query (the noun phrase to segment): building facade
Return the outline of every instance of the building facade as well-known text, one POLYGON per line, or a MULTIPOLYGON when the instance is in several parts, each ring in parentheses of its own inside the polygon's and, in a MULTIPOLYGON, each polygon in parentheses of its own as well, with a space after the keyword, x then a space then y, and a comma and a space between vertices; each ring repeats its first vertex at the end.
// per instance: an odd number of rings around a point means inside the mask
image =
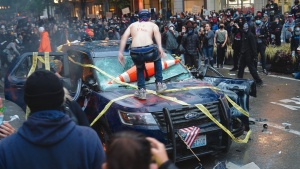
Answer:
MULTIPOLYGON (((268 3, 268 0, 130 0, 130 12, 133 13, 138 11, 142 9, 148 9, 156 12, 162 15, 166 10, 173 15, 180 12, 185 11, 193 13, 197 13, 201 12, 202 5, 206 11, 210 11, 214 10, 217 12, 220 10, 227 8, 234 8, 239 10, 243 10, 245 12, 249 10, 255 13, 258 11, 261 11, 262 7, 268 3)), ((109 6, 102 0, 103 3, 100 3, 100 1, 94 0, 86 0, 86 5, 85 10, 86 16, 91 17, 103 16, 106 13, 103 11, 113 12, 111 13, 120 14, 116 11, 120 11, 120 9, 118 10, 113 6, 109 6), (107 10, 104 10, 105 6, 107 10)), ((278 5, 281 12, 285 12, 290 10, 290 9, 293 4, 294 0, 274 0, 278 5)), ((72 16, 76 17, 80 17, 81 8, 80 4, 81 0, 68 0, 73 7, 72 16)), ((110 0, 105 0, 108 2, 110 0)))

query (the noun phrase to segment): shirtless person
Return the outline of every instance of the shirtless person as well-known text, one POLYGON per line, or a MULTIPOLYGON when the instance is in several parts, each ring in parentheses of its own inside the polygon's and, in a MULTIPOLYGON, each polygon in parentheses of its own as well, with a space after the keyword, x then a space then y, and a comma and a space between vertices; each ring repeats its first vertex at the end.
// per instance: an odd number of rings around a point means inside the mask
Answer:
POLYGON ((138 90, 134 94, 135 97, 141 100, 145 100, 146 98, 145 78, 144 76, 145 66, 145 62, 154 62, 155 68, 156 88, 156 92, 159 93, 163 92, 167 87, 162 81, 163 79, 162 74, 162 70, 161 57, 165 57, 164 52, 161 45, 161 35, 159 29, 157 25, 151 22, 149 22, 150 18, 150 14, 147 10, 143 10, 139 12, 139 21, 131 24, 126 30, 123 35, 121 39, 119 53, 118 58, 120 63, 124 66, 126 62, 124 58, 123 53, 126 43, 126 42, 131 34, 132 40, 131 49, 130 54, 133 61, 136 66, 137 70, 137 80, 138 90), (153 44, 153 34, 157 45, 153 44))

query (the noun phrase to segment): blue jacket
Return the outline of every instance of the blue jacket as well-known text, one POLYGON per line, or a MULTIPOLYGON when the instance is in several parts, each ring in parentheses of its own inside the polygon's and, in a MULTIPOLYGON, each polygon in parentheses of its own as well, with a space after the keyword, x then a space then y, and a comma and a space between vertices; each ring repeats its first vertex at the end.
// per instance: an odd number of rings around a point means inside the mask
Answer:
POLYGON ((24 122, 22 126, 19 128, 18 132, 0 141, 0 168, 3 169, 76 169, 99 169, 105 160, 105 156, 101 142, 95 131, 91 128, 77 125, 67 116, 60 111, 52 110, 48 110, 46 111, 36 112, 29 116, 28 120, 24 122))

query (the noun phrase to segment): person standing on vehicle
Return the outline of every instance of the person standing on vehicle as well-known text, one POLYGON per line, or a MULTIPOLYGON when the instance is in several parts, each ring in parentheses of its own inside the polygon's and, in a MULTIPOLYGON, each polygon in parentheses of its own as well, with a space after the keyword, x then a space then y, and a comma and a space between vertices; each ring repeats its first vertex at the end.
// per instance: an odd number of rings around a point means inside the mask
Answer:
POLYGON ((49 35, 47 31, 46 32, 44 27, 40 27, 39 30, 41 36, 39 50, 38 48, 38 52, 50 52, 52 51, 51 48, 49 35))
POLYGON ((243 26, 243 30, 241 44, 241 52, 239 68, 238 73, 238 78, 243 78, 245 66, 246 68, 246 65, 249 69, 250 73, 258 86, 262 86, 263 82, 260 78, 257 72, 256 65, 255 67, 255 62, 257 62, 257 44, 256 39, 254 34, 250 31, 247 23, 246 22, 243 26))
POLYGON ((81 126, 76 125, 69 116, 60 110, 64 100, 64 91, 62 83, 54 73, 46 70, 38 70, 27 78, 24 88, 24 100, 30 109, 30 113, 28 118, 18 130, 17 132, 1 140, 0 145, 0 169, 16 169, 18 168, 31 169, 76 168, 94 169, 101 167, 105 160, 105 154, 100 140, 96 132, 89 127, 81 126))
POLYGON ((137 80, 138 90, 134 94, 135 97, 141 100, 146 100, 146 90, 144 73, 145 69, 145 62, 154 62, 156 83, 156 92, 161 93, 168 88, 163 82, 162 71, 161 57, 166 57, 161 44, 161 35, 158 27, 154 22, 149 22, 150 18, 150 12, 147 10, 141 10, 139 13, 139 21, 131 24, 126 30, 121 38, 119 51, 118 58, 120 63, 124 66, 126 62, 124 58, 123 53, 128 38, 131 34, 132 39, 130 55, 137 69, 137 80), (153 35, 157 44, 157 45, 153 43, 153 35))
POLYGON ((192 24, 188 24, 187 27, 187 33, 183 36, 181 44, 185 51, 184 56, 185 63, 188 67, 192 68, 192 67, 197 69, 199 68, 198 61, 199 58, 198 53, 200 46, 200 42, 198 34, 195 34, 194 31, 194 27, 192 24))
POLYGON ((227 47, 226 45, 228 36, 227 32, 224 28, 224 23, 220 23, 219 28, 220 29, 216 31, 214 39, 214 44, 217 49, 217 68, 223 68, 224 61, 226 49, 227 47))
POLYGON ((260 53, 261 58, 261 62, 263 73, 266 73, 264 74, 268 75, 268 73, 266 69, 266 58, 265 54, 267 42, 268 34, 269 36, 268 30, 265 24, 263 24, 259 18, 255 21, 256 26, 255 27, 256 36, 257 46, 257 53, 260 53))
POLYGON ((203 42, 203 48, 202 46, 203 53, 205 57, 205 65, 210 64, 211 67, 213 67, 214 62, 213 58, 214 42, 214 35, 215 37, 213 30, 212 32, 211 27, 209 23, 208 23, 206 24, 205 25, 204 37, 203 42))

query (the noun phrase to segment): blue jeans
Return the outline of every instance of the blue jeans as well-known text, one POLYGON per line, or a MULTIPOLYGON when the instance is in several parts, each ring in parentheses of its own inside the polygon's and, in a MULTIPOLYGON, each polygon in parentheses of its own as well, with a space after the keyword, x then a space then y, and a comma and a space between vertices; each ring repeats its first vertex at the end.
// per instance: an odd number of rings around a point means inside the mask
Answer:
POLYGON ((146 89, 145 86, 145 80, 144 71, 146 71, 145 64, 147 62, 154 62, 155 75, 156 81, 154 82, 158 83, 158 82, 162 83, 163 78, 162 75, 162 66, 161 59, 159 56, 157 47, 154 45, 148 45, 148 46, 133 48, 131 48, 130 54, 135 65, 136 65, 137 71, 137 81, 138 89, 142 89, 142 88, 146 89))
POLYGON ((207 65, 209 60, 212 67, 213 65, 213 46, 209 46, 211 47, 203 47, 203 52, 205 59, 205 65, 206 63, 207 65))

